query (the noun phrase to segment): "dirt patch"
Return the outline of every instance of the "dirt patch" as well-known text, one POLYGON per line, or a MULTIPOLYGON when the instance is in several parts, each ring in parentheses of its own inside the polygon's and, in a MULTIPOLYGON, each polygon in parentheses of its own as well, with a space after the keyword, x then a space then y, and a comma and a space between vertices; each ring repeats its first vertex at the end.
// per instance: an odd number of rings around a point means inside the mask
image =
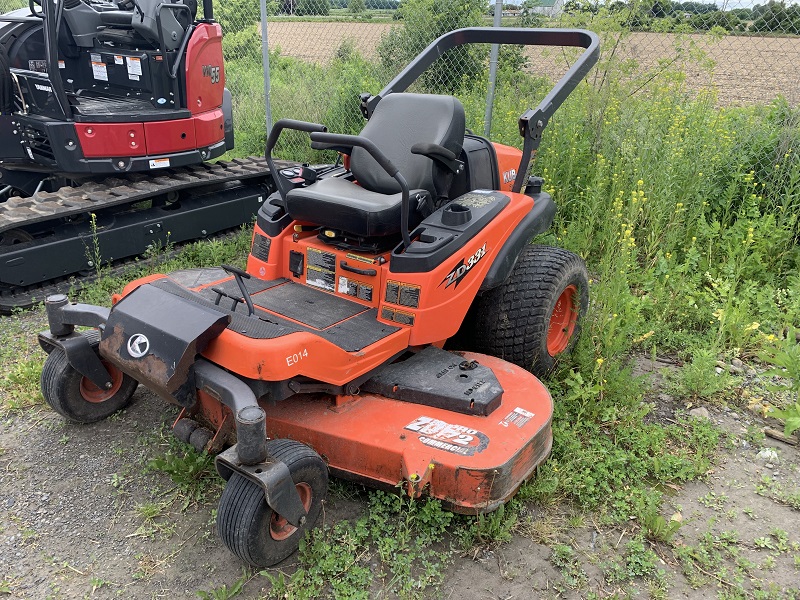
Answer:
MULTIPOLYGON (((770 101, 782 93, 791 105, 800 105, 800 90, 796 84, 800 77, 800 37, 784 37, 726 36, 719 39, 699 34, 686 35, 651 33, 633 33, 616 47, 610 41, 602 45, 603 57, 612 54, 624 60, 634 60, 638 65, 632 76, 637 77, 646 72, 658 71, 661 66, 684 65, 687 86, 694 90, 715 86, 720 104, 756 104, 770 101)), ((282 21, 268 23, 268 41, 271 49, 279 48, 284 55, 324 64, 332 60, 337 49, 348 39, 366 58, 377 59, 376 49, 381 39, 394 25, 385 23, 301 22, 282 21)), ((561 56, 551 51, 529 50, 533 73, 557 76, 563 74, 561 56)))

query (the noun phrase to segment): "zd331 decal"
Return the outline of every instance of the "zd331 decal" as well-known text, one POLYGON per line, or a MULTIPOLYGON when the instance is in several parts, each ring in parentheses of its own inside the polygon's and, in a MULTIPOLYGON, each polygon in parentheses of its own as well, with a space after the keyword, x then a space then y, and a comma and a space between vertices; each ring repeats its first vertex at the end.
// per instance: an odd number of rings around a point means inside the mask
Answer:
POLYGON ((442 283, 446 283, 446 288, 454 284, 456 288, 461 281, 467 274, 486 254, 486 242, 477 251, 466 259, 462 258, 458 264, 454 267, 442 282, 442 283))

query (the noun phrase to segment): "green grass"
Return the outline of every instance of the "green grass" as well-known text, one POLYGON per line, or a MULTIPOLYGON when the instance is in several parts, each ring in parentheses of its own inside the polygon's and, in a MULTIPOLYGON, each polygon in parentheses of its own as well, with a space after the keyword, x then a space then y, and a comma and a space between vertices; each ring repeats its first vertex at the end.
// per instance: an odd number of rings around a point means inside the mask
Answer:
POLYGON ((382 589, 401 598, 428 598, 443 583, 444 569, 455 557, 446 540, 448 531, 463 532, 469 525, 442 508, 438 501, 415 501, 403 495, 373 492, 368 495, 366 514, 353 522, 343 521, 330 525, 323 523, 309 533, 300 546, 298 569, 289 576, 275 568, 261 572, 272 584, 270 598, 314 598, 327 595, 338 599, 375 598, 374 590, 382 589))
MULTIPOLYGON (((178 499, 183 510, 190 505, 203 502, 221 492, 223 483, 214 470, 214 457, 205 452, 199 453, 190 446, 178 440, 172 433, 171 429, 165 429, 158 445, 158 454, 147 462, 147 470, 165 473, 171 480, 174 487, 170 490, 175 492, 173 499, 178 499)), ((139 508, 140 515, 146 520, 153 520, 159 513, 153 514, 159 507, 162 511, 166 505, 156 506, 151 503, 139 508)))

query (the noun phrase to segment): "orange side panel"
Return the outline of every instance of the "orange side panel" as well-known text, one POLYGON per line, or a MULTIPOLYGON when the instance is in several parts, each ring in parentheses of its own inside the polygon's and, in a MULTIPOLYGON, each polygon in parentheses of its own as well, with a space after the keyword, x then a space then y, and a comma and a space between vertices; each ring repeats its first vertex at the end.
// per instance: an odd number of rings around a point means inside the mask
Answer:
POLYGON ((491 511, 509 499, 549 453, 552 444, 551 419, 553 407, 551 397, 542 383, 527 371, 493 357, 467 353, 464 358, 477 360, 493 370, 504 390, 500 406, 488 416, 466 415, 442 409, 369 395, 348 397, 338 405, 332 398, 316 395, 296 396, 272 405, 262 404, 267 414, 268 435, 277 438, 291 438, 307 444, 324 457, 334 473, 392 489, 400 480, 416 481, 417 485, 407 491, 415 495, 425 493, 444 501, 447 507, 458 512, 472 514, 491 511))
POLYGON ((500 190, 511 192, 515 178, 520 165, 522 153, 519 149, 501 144, 497 143, 493 143, 497 155, 499 174, 500 190))
POLYGON ((402 329, 369 346, 369 351, 347 352, 323 338, 310 332, 299 332, 268 340, 247 338, 227 328, 218 338, 213 340, 203 354, 208 359, 245 377, 270 381, 279 381, 302 375, 337 385, 343 385, 377 367, 408 347, 408 329, 402 329))

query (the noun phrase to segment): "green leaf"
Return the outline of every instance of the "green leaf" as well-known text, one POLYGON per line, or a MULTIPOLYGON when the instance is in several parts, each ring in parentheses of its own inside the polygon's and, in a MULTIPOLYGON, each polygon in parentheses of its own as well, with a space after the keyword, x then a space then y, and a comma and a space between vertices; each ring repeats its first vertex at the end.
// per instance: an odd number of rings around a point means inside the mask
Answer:
POLYGON ((771 416, 784 420, 784 435, 788 436, 800 428, 800 402, 795 402, 794 404, 789 406, 785 409, 773 409, 770 413, 771 416))

